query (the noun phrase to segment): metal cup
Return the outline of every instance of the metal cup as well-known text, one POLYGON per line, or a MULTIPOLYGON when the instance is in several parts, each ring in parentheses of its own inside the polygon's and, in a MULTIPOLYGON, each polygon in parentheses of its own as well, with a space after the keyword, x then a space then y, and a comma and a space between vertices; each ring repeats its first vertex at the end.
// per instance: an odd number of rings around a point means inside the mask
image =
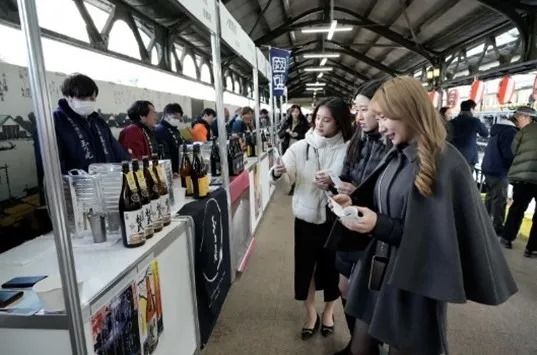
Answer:
POLYGON ((88 214, 88 218, 90 225, 92 233, 94 243, 101 243, 106 242, 107 238, 105 218, 105 215, 101 213, 94 213, 91 209, 88 214))

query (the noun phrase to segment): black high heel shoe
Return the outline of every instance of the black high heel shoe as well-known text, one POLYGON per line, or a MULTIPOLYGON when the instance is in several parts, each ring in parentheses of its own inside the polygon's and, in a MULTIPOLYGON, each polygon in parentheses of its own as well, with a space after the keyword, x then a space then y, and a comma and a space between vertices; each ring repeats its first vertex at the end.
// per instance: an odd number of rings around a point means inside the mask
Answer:
POLYGON ((319 330, 320 324, 321 323, 319 315, 317 313, 317 318, 315 323, 314 328, 302 328, 301 335, 302 340, 307 340, 309 339, 319 330))
POLYGON ((330 326, 329 326, 322 324, 321 329, 321 333, 323 337, 326 337, 330 335, 334 332, 335 324, 334 317, 334 316, 332 317, 334 324, 334 325, 330 326))

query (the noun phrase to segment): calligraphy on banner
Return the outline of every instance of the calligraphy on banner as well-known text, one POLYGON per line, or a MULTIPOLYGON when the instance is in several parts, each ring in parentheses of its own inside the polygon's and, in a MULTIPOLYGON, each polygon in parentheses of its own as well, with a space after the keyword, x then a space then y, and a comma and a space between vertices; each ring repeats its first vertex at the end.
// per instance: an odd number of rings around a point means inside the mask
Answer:
POLYGON ((272 78, 273 96, 277 97, 284 95, 284 91, 287 81, 288 75, 290 51, 276 48, 271 48, 270 53, 270 60, 272 71, 272 78))

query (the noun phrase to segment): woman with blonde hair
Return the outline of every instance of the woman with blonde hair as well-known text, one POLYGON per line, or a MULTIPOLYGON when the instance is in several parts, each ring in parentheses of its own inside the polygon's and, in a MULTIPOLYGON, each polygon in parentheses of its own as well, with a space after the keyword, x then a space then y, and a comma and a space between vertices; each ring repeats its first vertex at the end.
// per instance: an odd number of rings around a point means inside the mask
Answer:
POLYGON ((410 77, 396 77, 385 83, 374 95, 371 105, 377 116, 382 132, 394 145, 378 168, 361 184, 351 196, 337 195, 334 200, 344 206, 355 205, 358 217, 343 217, 340 222, 348 229, 368 235, 372 238, 364 257, 360 260, 351 276, 346 312, 356 319, 350 354, 357 355, 379 354, 378 343, 383 342, 390 346, 390 354, 447 354, 446 327, 446 302, 462 303, 468 300, 496 306, 508 299, 517 289, 500 248, 494 231, 465 160, 453 146, 445 142, 445 128, 420 82, 410 77))

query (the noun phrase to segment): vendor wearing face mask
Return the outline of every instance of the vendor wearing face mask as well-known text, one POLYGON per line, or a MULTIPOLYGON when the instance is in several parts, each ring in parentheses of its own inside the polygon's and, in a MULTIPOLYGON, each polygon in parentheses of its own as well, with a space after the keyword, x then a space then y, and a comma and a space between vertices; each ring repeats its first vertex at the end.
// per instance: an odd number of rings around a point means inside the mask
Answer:
MULTIPOLYGON (((93 163, 111 163, 129 159, 129 155, 123 149, 113 136, 107 123, 96 111, 96 100, 98 93, 98 87, 92 79, 82 74, 74 74, 65 79, 61 88, 64 98, 59 100, 57 109, 53 113, 61 169, 63 174, 72 169, 78 169, 87 170, 89 165, 93 163)), ((39 182, 42 182, 43 173, 38 141, 35 140, 36 157, 39 182)))
POLYGON ((163 113, 162 119, 159 124, 156 125, 154 133, 159 145, 162 145, 163 149, 163 159, 170 159, 172 163, 172 169, 174 174, 179 174, 179 150, 183 142, 183 140, 178 129, 183 113, 182 107, 177 103, 173 103, 165 106, 163 113))

